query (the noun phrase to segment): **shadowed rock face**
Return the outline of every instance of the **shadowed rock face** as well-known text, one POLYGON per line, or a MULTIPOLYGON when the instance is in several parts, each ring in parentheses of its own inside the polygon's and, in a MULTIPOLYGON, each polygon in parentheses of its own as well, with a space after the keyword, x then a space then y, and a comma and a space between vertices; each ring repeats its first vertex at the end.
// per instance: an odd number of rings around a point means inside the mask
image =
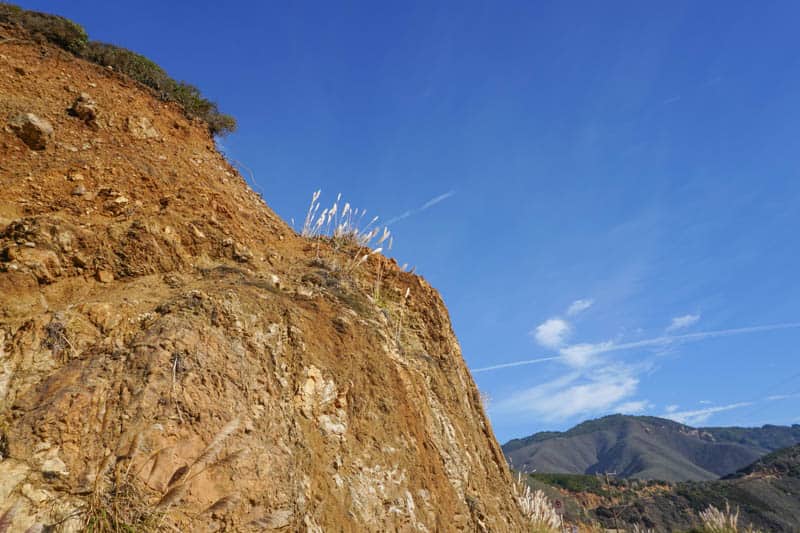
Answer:
MULTIPOLYGON (((421 278, 401 271, 394 262, 375 254, 355 269, 344 268, 358 250, 305 241, 279 220, 217 152, 203 125, 188 121, 177 107, 160 101, 128 79, 19 36, 0 45, 0 118, 32 113, 52 124, 52 138, 36 152, 10 128, 0 128, 0 514, 12 508, 11 532, 58 522, 69 532, 115 519, 142 529, 173 526, 179 530, 437 531, 462 530, 520 531, 525 527, 511 492, 511 478, 487 420, 438 293, 421 278), (91 118, 69 110, 76 101, 92 103, 91 118), (371 297, 380 270, 380 307, 371 297)), ((18 31, 0 26, 0 35, 18 31)))

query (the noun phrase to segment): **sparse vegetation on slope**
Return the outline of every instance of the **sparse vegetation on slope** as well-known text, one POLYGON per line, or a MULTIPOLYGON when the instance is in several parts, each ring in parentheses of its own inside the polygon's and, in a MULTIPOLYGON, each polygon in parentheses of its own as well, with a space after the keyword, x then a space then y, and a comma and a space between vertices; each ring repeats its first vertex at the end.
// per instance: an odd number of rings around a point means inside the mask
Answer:
POLYGON ((83 27, 63 17, 21 9, 17 6, 0 2, 0 23, 19 26, 35 38, 43 39, 75 55, 104 67, 110 67, 153 89, 162 100, 176 102, 182 107, 187 116, 203 120, 208 126, 210 132, 215 135, 223 135, 233 132, 236 128, 236 121, 232 116, 221 113, 216 103, 202 96, 198 88, 185 82, 174 80, 157 64, 143 56, 119 46, 90 40, 83 27))
POLYGON ((368 222, 364 223, 366 209, 353 208, 348 201, 340 204, 342 197, 340 192, 331 207, 320 210, 321 204, 319 200, 322 190, 318 190, 313 193, 311 202, 306 215, 301 233, 303 237, 324 241, 330 244, 335 252, 345 252, 351 256, 349 261, 343 265, 333 264, 335 268, 350 272, 364 262, 372 255, 382 252, 384 243, 388 250, 392 248, 392 239, 390 231, 385 227, 381 230, 377 224, 378 216, 372 217, 368 222), (364 249, 375 245, 376 249, 365 251, 364 249))
POLYGON ((612 415, 582 423, 565 432, 545 432, 509 442, 502 447, 513 468, 523 471, 545 473, 568 473, 579 474, 612 473, 618 476, 673 481, 717 479, 749 464, 772 450, 800 442, 800 426, 765 426, 761 428, 693 428, 670 420, 653 417, 612 415))
POLYGON ((561 519, 552 503, 541 490, 531 490, 530 485, 523 482, 520 474, 514 485, 514 490, 517 501, 524 515, 530 523, 532 533, 557 533, 561 528, 561 519))
POLYGON ((800 492, 800 445, 775 452, 723 480, 714 481, 678 483, 669 490, 647 496, 643 495, 635 500, 598 508, 594 511, 607 527, 613 525, 615 519, 622 523, 646 523, 648 527, 680 529, 696 528, 700 531, 749 531, 753 529, 768 531, 796 531, 796 527, 800 522, 800 503, 797 496, 800 492), (708 529, 709 524, 730 524, 734 517, 738 530, 708 529), (703 525, 700 514, 705 512, 705 517, 712 520, 703 525))
POLYGON ((43 145, 34 147, 17 128, 0 126, 0 363, 0 514, 15 532, 37 527, 85 530, 146 531, 155 519, 159 531, 331 530, 524 531, 526 523, 512 490, 512 481, 437 291, 377 252, 349 273, 329 266, 347 264, 354 255, 326 239, 303 239, 275 216, 209 142, 207 129, 126 77, 69 56, 48 42, 38 43, 23 31, 3 24, 0 33, 0 117, 34 116, 48 123, 43 145), (223 443, 214 437, 233 415, 242 423, 223 443), (382 279, 381 305, 372 301, 376 279, 382 279), (96 115, 78 113, 75 102, 94 107, 96 115))

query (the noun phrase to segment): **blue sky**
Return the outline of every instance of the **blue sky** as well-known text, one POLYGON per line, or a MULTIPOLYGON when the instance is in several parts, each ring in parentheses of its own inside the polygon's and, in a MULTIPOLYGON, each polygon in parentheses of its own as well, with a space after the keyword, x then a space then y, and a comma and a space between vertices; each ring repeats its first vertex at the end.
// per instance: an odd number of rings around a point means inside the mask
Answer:
POLYGON ((444 295, 468 365, 475 369, 547 357, 543 362, 475 372, 476 383, 487 396, 493 425, 500 441, 546 429, 564 429, 583 419, 619 411, 657 415, 705 425, 800 423, 800 254, 797 247, 800 216, 800 53, 796 32, 800 6, 797 2, 341 2, 135 2, 21 1, 24 7, 63 14, 83 24, 93 38, 128 47, 155 60, 175 77, 192 82, 239 120, 239 132, 221 141, 228 155, 254 170, 257 189, 282 217, 302 220, 312 192, 320 187, 327 203, 340 191, 349 202, 387 220, 411 213, 392 224, 394 257, 414 267, 444 295))

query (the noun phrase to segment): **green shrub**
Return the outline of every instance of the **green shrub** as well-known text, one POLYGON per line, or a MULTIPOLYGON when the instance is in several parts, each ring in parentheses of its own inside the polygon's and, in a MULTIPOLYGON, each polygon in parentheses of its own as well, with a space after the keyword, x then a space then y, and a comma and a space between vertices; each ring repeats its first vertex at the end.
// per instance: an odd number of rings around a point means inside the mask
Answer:
POLYGON ((88 36, 83 27, 63 17, 32 11, 24 10, 16 6, 0 2, 0 23, 14 24, 22 27, 34 36, 40 36, 52 43, 74 54, 80 54, 88 42, 88 36))
POLYGON ((22 27, 34 36, 40 36, 55 45, 89 61, 105 67, 110 66, 115 70, 153 89, 162 100, 176 102, 182 107, 187 116, 204 120, 212 135, 225 135, 236 130, 236 121, 232 116, 221 113, 216 103, 204 98, 198 88, 187 83, 174 80, 158 65, 144 56, 118 46, 89 40, 85 30, 80 26, 62 17, 30 11, 5 3, 0 3, 0 23, 16 24, 22 27))
POLYGON ((235 119, 229 115, 222 114, 215 103, 203 97, 198 88, 184 82, 175 81, 157 64, 145 57, 132 51, 110 44, 93 41, 88 43, 82 55, 88 60, 103 66, 110 66, 116 70, 155 90, 160 98, 165 101, 174 101, 181 105, 187 116, 204 120, 212 134, 223 135, 233 132, 236 127, 235 119))
POLYGON ((598 494, 606 494, 606 489, 600 479, 593 475, 569 474, 545 473, 531 473, 530 477, 548 485, 559 487, 574 492, 590 492, 598 494))

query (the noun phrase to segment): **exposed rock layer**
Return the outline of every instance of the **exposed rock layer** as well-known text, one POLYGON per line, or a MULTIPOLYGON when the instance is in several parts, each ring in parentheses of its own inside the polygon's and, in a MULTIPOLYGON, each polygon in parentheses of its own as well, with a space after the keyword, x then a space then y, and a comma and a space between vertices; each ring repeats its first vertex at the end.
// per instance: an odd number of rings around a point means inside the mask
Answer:
POLYGON ((205 129, 127 78, 23 38, 2 41, 15 30, 0 26, 0 121, 31 113, 53 125, 53 137, 35 151, 10 127, 0 127, 0 514, 14 506, 11 532, 39 523, 72 531, 107 514, 145 526, 187 530, 430 531, 469 530, 520 531, 522 520, 511 493, 511 479, 461 355, 440 296, 419 277, 403 272, 394 263, 376 254, 355 269, 350 262, 357 250, 301 239, 273 213, 216 150, 205 129), (381 298, 372 299, 379 273, 381 298))

